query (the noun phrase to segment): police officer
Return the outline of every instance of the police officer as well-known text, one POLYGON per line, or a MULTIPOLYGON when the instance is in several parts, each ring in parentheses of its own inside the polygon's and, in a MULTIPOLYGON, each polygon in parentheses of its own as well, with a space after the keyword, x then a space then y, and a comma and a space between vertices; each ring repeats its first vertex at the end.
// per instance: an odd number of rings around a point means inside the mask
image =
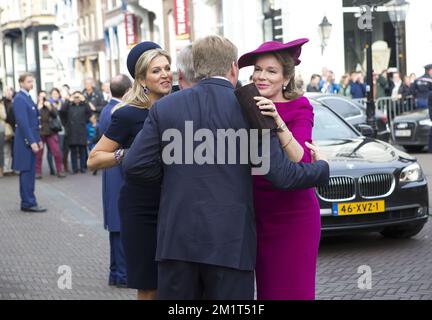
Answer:
POLYGON ((432 93, 432 64, 425 65, 425 74, 419 78, 414 81, 413 90, 416 100, 416 104, 417 108, 427 108, 429 104, 429 97, 432 93))
POLYGON ((21 89, 14 98, 13 105, 13 110, 16 122, 16 127, 14 143, 14 154, 12 167, 16 171, 20 171, 20 184, 21 210, 27 212, 45 212, 46 209, 38 205, 34 194, 35 186, 35 165, 36 155, 43 146, 40 137, 40 129, 39 114, 37 106, 33 101, 29 93, 33 89, 34 81, 33 75, 29 73, 24 73, 19 78, 19 84, 21 89))

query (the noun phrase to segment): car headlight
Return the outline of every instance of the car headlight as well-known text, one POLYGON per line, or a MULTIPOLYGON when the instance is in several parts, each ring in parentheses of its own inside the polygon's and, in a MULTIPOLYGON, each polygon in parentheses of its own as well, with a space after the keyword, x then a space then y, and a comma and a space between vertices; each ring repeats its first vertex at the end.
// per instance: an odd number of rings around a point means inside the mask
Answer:
POLYGON ((428 119, 426 119, 419 121, 419 124, 423 126, 431 126, 432 128, 432 120, 428 119))
POLYGON ((423 179, 423 173, 421 168, 419 164, 415 163, 403 169, 400 175, 400 182, 414 182, 419 181, 423 179))

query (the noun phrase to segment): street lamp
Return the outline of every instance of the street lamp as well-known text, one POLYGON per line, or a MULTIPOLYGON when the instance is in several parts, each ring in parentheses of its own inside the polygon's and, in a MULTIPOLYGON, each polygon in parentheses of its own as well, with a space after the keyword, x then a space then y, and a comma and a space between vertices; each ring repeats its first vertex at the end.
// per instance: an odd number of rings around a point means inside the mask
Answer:
POLYGON ((373 72, 372 49, 372 44, 373 36, 372 38, 373 28, 373 14, 376 10, 377 4, 372 2, 374 0, 369 0, 364 4, 360 5, 361 14, 359 18, 359 27, 365 31, 365 36, 366 36, 364 48, 366 49, 367 71, 366 73, 367 77, 367 85, 366 89, 367 93, 367 105, 366 112, 367 118, 366 120, 368 125, 369 125, 373 128, 375 135, 377 132, 377 125, 375 117, 374 85, 373 84, 373 72), (365 21, 367 23, 362 23, 365 21))
POLYGON ((396 47, 396 61, 398 70, 404 74, 406 74, 406 69, 404 56, 402 44, 403 35, 401 25, 405 22, 407 13, 409 9, 410 3, 404 0, 392 0, 386 5, 389 17, 395 29, 396 47))
POLYGON ((321 44, 322 54, 323 55, 325 47, 327 46, 327 42, 329 39, 331 34, 332 28, 332 24, 330 23, 329 22, 326 16, 324 16, 322 21, 319 25, 319 32, 321 40, 321 44))

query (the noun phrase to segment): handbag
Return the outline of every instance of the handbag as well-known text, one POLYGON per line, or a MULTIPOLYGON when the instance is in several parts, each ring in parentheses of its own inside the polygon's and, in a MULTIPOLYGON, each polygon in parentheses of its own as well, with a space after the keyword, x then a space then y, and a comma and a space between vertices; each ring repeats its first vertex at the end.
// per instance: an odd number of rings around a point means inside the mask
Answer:
POLYGON ((10 141, 14 136, 14 132, 12 127, 9 123, 5 123, 5 141, 10 141))
POLYGON ((58 116, 54 117, 56 118, 50 117, 49 122, 49 127, 51 131, 57 133, 61 131, 62 131, 62 124, 58 116))
POLYGON ((251 83, 235 90, 234 92, 238 101, 242 108, 243 112, 247 119, 251 128, 254 129, 275 129, 276 125, 274 119, 268 116, 262 115, 260 109, 256 106, 257 101, 254 100, 254 97, 261 96, 255 84, 251 83))

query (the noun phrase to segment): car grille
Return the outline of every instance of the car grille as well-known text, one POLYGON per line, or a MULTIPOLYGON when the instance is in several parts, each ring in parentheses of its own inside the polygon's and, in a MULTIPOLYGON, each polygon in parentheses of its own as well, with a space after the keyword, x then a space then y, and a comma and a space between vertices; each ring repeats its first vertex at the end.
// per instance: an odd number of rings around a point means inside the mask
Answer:
POLYGON ((339 176, 341 177, 331 177, 328 185, 326 186, 318 187, 317 190, 318 195, 321 199, 325 201, 346 200, 350 200, 355 198, 355 180, 351 177, 339 176))
MULTIPOLYGON (((356 195, 356 182, 354 178, 345 176, 341 176, 337 177, 331 177, 328 186, 317 187, 317 194, 322 200, 330 202, 341 201, 347 201, 355 199, 356 195)), ((372 199, 386 196, 392 193, 396 184, 392 174, 371 174, 369 175, 365 175, 358 179, 358 188, 360 196, 366 199, 372 199)))
POLYGON ((394 178, 392 174, 372 174, 370 175, 366 175, 360 178, 358 182, 360 195, 364 198, 368 199, 373 198, 386 196, 393 191, 394 183, 394 178))

